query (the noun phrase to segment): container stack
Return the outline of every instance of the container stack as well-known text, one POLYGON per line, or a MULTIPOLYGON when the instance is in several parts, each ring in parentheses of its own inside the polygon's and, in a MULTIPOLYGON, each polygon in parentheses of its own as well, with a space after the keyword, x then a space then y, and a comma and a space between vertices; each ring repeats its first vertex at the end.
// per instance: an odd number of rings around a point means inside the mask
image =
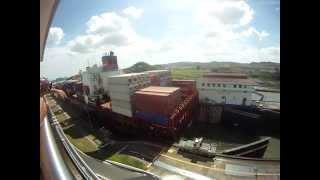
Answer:
POLYGON ((171 84, 171 75, 170 71, 166 70, 154 70, 150 71, 146 71, 146 73, 148 73, 151 83, 151 85, 156 86, 170 86, 171 84))
POLYGON ((174 80, 176 79, 172 80, 172 86, 176 87, 180 87, 183 94, 187 94, 187 95, 192 93, 196 91, 196 81, 194 80, 174 80))
POLYGON ((148 122, 163 125, 168 126, 169 117, 182 100, 181 95, 180 88, 172 87, 149 86, 151 87, 144 88, 139 90, 134 93, 133 99, 135 110, 135 116, 148 122))
POLYGON ((112 103, 112 111, 116 112, 123 115, 130 117, 132 117, 132 106, 131 97, 135 91, 148 86, 150 85, 150 81, 146 73, 131 73, 129 74, 125 74, 113 76, 110 76, 108 79, 109 92, 112 103))

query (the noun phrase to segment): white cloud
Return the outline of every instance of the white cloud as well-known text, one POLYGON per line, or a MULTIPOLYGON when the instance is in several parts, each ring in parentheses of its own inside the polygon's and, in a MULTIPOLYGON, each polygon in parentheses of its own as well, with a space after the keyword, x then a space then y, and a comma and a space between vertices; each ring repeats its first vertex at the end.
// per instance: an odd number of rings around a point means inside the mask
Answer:
POLYGON ((229 26, 234 27, 243 26, 249 23, 250 23, 253 18, 254 12, 252 8, 244 1, 219 1, 215 0, 217 1, 200 1, 200 4, 197 8, 196 17, 200 24, 205 27, 210 28, 214 28, 217 26, 229 26))
POLYGON ((259 40, 263 40, 265 38, 270 35, 265 31, 260 32, 253 27, 248 26, 254 17, 254 12, 253 10, 246 1, 232 0, 223 0, 225 1, 214 0, 210 1, 204 0, 199 2, 199 4, 195 9, 195 24, 199 25, 202 29, 202 34, 204 34, 204 37, 210 39, 210 41, 222 41, 226 43, 230 43, 230 41, 236 40, 240 40, 245 38, 254 37, 259 40))
POLYGON ((86 22, 87 27, 87 31, 86 32, 90 34, 104 34, 121 30, 121 29, 130 28, 130 25, 128 19, 124 17, 118 15, 117 13, 113 12, 108 12, 100 15, 91 17, 87 23, 86 22))
POLYGON ((49 32, 47 40, 47 44, 50 45, 59 45, 64 36, 64 32, 63 32, 62 28, 58 27, 51 27, 49 30, 49 32))
POLYGON ((47 55, 45 61, 49 59, 55 62, 44 68, 48 71, 52 71, 57 68, 56 74, 63 76, 68 72, 73 73, 77 73, 79 69, 87 65, 87 59, 90 59, 91 63, 101 64, 101 55, 107 51, 111 50, 115 52, 118 57, 119 68, 125 68, 139 61, 145 61, 151 64, 160 64, 181 61, 198 61, 202 62, 215 61, 236 61, 240 62, 261 61, 267 61, 280 62, 280 47, 274 46, 259 48, 244 43, 247 38, 255 37, 257 43, 263 43, 260 41, 269 36, 269 33, 264 30, 258 30, 250 24, 253 18, 254 12, 246 1, 226 0, 222 2, 219 0, 203 0, 199 2, 194 0, 188 0, 188 4, 182 7, 164 7, 170 8, 169 12, 176 16, 174 17, 169 14, 170 23, 176 30, 169 29, 162 36, 155 39, 139 34, 133 27, 131 17, 136 18, 142 15, 133 15, 130 7, 117 13, 118 12, 106 12, 89 18, 86 24, 86 31, 62 45, 57 49, 49 48, 45 51, 47 55), (190 34, 185 34, 186 30, 190 34), (67 66, 73 68, 63 68, 67 66), (188 16, 184 16, 187 12, 188 16))
POLYGON ((132 17, 136 19, 140 18, 141 17, 143 13, 143 9, 139 9, 135 7, 131 6, 127 8, 122 11, 124 14, 132 17))
POLYGON ((242 35, 245 37, 249 37, 253 35, 255 37, 259 40, 261 40, 270 35, 268 34, 270 33, 265 32, 267 31, 262 31, 260 32, 254 28, 252 27, 249 28, 245 31, 241 32, 241 36, 242 35))
POLYGON ((270 61, 276 62, 280 62, 280 46, 270 46, 272 47, 268 47, 260 49, 259 54, 260 52, 260 58, 261 60, 265 58, 266 59, 270 61))
POLYGON ((85 35, 81 35, 77 37, 69 43, 70 50, 74 52, 85 53, 95 51, 99 51, 100 49, 113 48, 121 46, 126 46, 133 43, 139 39, 139 37, 135 31, 130 23, 128 18, 120 15, 114 12, 108 12, 100 15, 91 17, 87 23, 86 22, 87 28, 85 35))

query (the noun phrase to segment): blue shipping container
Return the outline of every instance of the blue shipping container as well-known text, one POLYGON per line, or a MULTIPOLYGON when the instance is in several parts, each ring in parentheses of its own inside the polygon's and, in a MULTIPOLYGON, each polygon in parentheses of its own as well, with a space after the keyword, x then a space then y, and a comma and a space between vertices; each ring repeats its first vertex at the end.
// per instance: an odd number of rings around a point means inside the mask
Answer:
POLYGON ((166 117, 162 115, 156 113, 144 112, 136 112, 135 116, 144 120, 151 123, 163 125, 167 126, 166 125, 168 124, 168 119, 169 121, 168 117, 166 117))

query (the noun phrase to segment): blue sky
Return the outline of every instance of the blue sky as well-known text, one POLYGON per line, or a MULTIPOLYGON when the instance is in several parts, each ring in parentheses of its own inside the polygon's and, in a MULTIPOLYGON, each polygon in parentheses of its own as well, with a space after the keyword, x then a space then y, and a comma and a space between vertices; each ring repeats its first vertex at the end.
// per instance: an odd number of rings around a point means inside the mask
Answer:
POLYGON ((41 64, 41 74, 52 79, 62 76, 69 76, 76 73, 88 65, 101 64, 100 58, 105 51, 113 50, 118 56, 118 61, 120 68, 125 68, 139 61, 144 61, 151 64, 158 64, 182 61, 198 61, 202 62, 215 61, 255 62, 262 61, 280 62, 280 2, 276 0, 163 0, 129 0, 125 1, 107 0, 61 0, 52 23, 48 37, 44 60, 41 64))

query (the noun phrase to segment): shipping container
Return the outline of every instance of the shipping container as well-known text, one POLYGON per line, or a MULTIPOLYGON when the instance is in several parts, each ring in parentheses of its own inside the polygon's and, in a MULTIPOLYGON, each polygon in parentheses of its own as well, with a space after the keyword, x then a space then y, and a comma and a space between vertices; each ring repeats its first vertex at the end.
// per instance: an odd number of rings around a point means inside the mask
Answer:
POLYGON ((139 90, 139 91, 148 92, 164 93, 172 94, 177 93, 179 93, 179 89, 181 88, 175 87, 166 87, 154 86, 150 86, 145 88, 139 90))
POLYGON ((150 80, 147 74, 143 73, 128 73, 130 74, 125 74, 114 76, 110 76, 108 80, 110 84, 122 84, 127 85, 139 83, 150 83, 150 80))
POLYGON ((186 88, 196 89, 196 81, 194 80, 172 80, 172 85, 177 87, 186 88))
POLYGON ((196 92, 197 91, 196 86, 196 81, 194 80, 172 80, 172 85, 176 87, 180 87, 181 88, 181 92, 186 95, 187 94, 191 94, 196 92))
POLYGON ((110 94, 111 99, 112 101, 116 99, 121 100, 127 101, 131 101, 131 96, 132 95, 123 93, 115 92, 111 91, 110 94))
POLYGON ((109 88, 110 93, 111 91, 121 93, 131 94, 136 91, 142 88, 148 87, 149 85, 149 83, 137 83, 135 84, 125 85, 111 84, 109 88))
POLYGON ((120 114, 123 115, 130 117, 132 117, 132 111, 129 109, 124 108, 116 106, 115 107, 112 103, 112 111, 120 114))
POLYGON ((152 71, 147 71, 145 72, 149 74, 149 76, 151 85, 158 86, 167 86, 171 85, 171 75, 170 71, 166 70, 154 70, 152 71))
POLYGON ((136 111, 155 113, 157 113, 164 116, 168 116, 173 112, 175 108, 181 101, 181 94, 179 90, 179 88, 168 87, 164 87, 150 86, 151 87, 144 88, 134 93, 133 100, 134 107, 136 111))
POLYGON ((144 120, 150 123, 154 124, 158 124, 166 126, 168 125, 169 118, 160 114, 148 112, 141 112, 139 111, 135 113, 135 115, 136 117, 144 120))
POLYGON ((112 101, 112 105, 113 105, 124 108, 128 109, 132 109, 132 106, 130 101, 127 101, 115 99, 112 101))

